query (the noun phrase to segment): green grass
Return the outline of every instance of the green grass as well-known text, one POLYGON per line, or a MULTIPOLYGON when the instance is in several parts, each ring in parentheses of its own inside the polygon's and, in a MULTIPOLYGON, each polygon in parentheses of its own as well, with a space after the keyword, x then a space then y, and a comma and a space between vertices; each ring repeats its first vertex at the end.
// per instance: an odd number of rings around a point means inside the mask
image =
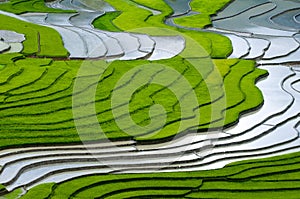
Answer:
POLYGON ((4 186, 0 184, 0 192, 5 190, 5 186, 4 186))
POLYGON ((256 70, 246 76, 241 80, 240 87, 245 97, 243 101, 237 105, 235 104, 232 108, 227 110, 226 115, 226 119, 225 124, 231 124, 237 122, 237 119, 241 113, 247 112, 249 109, 249 107, 256 108, 257 106, 257 108, 261 106, 261 100, 263 97, 261 92, 257 87, 253 86, 249 87, 249 85, 251 85, 255 84, 258 79, 263 77, 267 75, 267 71, 258 69, 254 69, 256 70))
POLYGON ((114 24, 124 30, 132 30, 137 28, 150 27, 167 27, 164 24, 164 20, 166 16, 171 14, 172 12, 171 8, 167 4, 160 0, 148 1, 150 0, 137 0, 133 1, 127 0, 123 0, 119 1, 115 0, 105 0, 110 4, 118 10, 123 12, 120 16, 113 20, 114 24), (159 15, 153 15, 151 11, 138 7, 136 3, 138 3, 145 6, 163 12, 159 15))
POLYGON ((35 55, 39 57, 67 57, 68 53, 66 49, 64 48, 62 40, 59 34, 54 30, 50 28, 29 23, 10 17, 4 15, 0 15, 0 29, 5 30, 9 30, 17 32, 25 35, 26 39, 23 43, 24 48, 22 51, 23 54, 27 55, 35 55))
MULTIPOLYGON (((45 143, 76 142, 80 140, 76 133, 72 112, 72 88, 80 62, 53 62, 48 59, 22 59, 6 67, 9 72, 6 77, 3 72, 2 98, 2 118, 9 117, 10 121, 3 121, 1 130, 5 133, 1 135, 3 145, 9 139, 11 145, 45 143), (28 133, 34 131, 34 135, 28 133), (14 66, 14 70, 9 69, 14 66)), ((98 87, 104 88, 100 93, 96 93, 97 115, 98 121, 108 137, 112 139, 120 139, 157 140, 172 136, 189 128, 193 123, 187 121, 183 129, 179 129, 180 118, 192 118, 194 113, 186 109, 181 116, 180 110, 181 105, 172 93, 172 87, 166 88, 154 84, 145 85, 134 94, 134 98, 130 99, 130 115, 137 124, 144 126, 150 124, 149 107, 155 104, 161 104, 167 112, 166 126, 160 132, 140 132, 131 127, 123 118, 123 111, 112 113, 110 98, 116 83, 125 73, 140 65, 150 63, 146 61, 136 61, 122 62, 116 61, 105 71, 99 71, 105 77, 98 82, 98 87), (119 128, 117 120, 126 125, 121 128, 136 133, 129 135, 119 128)), ((228 73, 230 62, 223 60, 217 62, 220 67, 215 69, 211 63, 203 64, 204 59, 193 61, 200 68, 202 74, 198 77, 194 75, 198 73, 188 62, 180 58, 175 58, 171 60, 154 62, 159 64, 163 64, 178 72, 178 78, 183 75, 191 86, 190 91, 183 88, 187 93, 182 93, 180 97, 187 95, 194 89, 199 104, 199 111, 202 116, 199 128, 206 129, 211 121, 218 120, 222 117, 222 112, 226 107, 226 103, 222 97, 223 93, 223 81, 222 76, 218 76, 219 71, 225 70, 223 77, 228 73)), ((162 11, 161 15, 154 16, 148 11, 137 7, 135 3, 128 1, 117 2, 112 0, 108 1, 124 12, 120 15, 112 12, 101 24, 100 19, 95 21, 98 27, 105 29, 112 29, 111 19, 115 19, 113 23, 125 29, 140 27, 156 26, 167 27, 161 23, 167 15, 171 14, 172 10, 163 2, 159 0, 153 1, 139 0, 135 2, 162 11), (126 23, 123 22, 126 17, 126 23)), ((210 54, 220 57, 224 56, 224 52, 228 51, 230 44, 226 38, 215 34, 207 33, 200 33, 184 30, 183 33, 200 43, 205 45, 210 54)), ((50 35, 49 30, 36 33, 36 29, 30 28, 30 31, 24 32, 28 40, 24 50, 25 54, 30 54, 28 48, 38 46, 38 55, 44 54, 53 55, 52 48, 54 43, 48 44, 48 40, 43 38, 50 35), (40 44, 36 44, 37 36, 40 36, 40 44), (35 37, 35 41, 29 37, 35 37), (44 50, 48 53, 40 53, 44 50)), ((97 123, 86 125, 90 117, 85 116, 75 120, 80 123, 79 128, 83 128, 88 134, 83 139, 87 140, 102 139, 103 135, 96 135, 92 133, 97 123)), ((91 91, 91 85, 97 85, 97 81, 90 77, 76 95, 82 102, 85 108, 89 110, 90 103, 84 102, 82 97, 91 91)), ((183 55, 193 53, 192 43, 187 40, 187 47, 183 55)), ((229 84, 243 76, 243 72, 229 79, 229 84)), ((176 87, 179 81, 175 78, 169 82, 176 87)), ((169 34, 169 32, 156 32, 156 34, 169 34)), ((130 84, 125 86, 125 90, 130 88, 130 84)), ((6 18, 10 21, 16 19, 6 18)), ((28 27, 29 23, 23 26, 28 27)), ((57 52, 57 45, 54 50, 57 52)), ((105 64, 100 61, 100 65, 105 64)))
POLYGON ((23 192, 22 189, 17 189, 5 195, 5 199, 15 199, 19 197, 22 193, 23 192))
POLYGON ((118 12, 108 12, 93 21, 93 23, 92 23, 94 27, 99 29, 104 30, 115 32, 121 32, 122 30, 115 26, 112 22, 112 20, 119 16, 122 13, 118 12))
POLYGON ((235 66, 231 68, 229 75, 225 77, 224 81, 224 85, 226 100, 226 110, 225 115, 226 113, 225 121, 220 121, 215 125, 220 126, 222 122, 226 126, 235 122, 236 122, 241 112, 249 110, 249 107, 255 108, 261 105, 261 100, 263 97, 261 93, 257 87, 248 85, 255 85, 255 83, 258 78, 266 75, 268 71, 256 69, 255 62, 251 61, 247 61, 243 60, 238 62, 235 66))
POLYGON ((262 102, 262 97, 258 91, 254 94, 257 89, 253 82, 260 74, 251 61, 227 60, 215 60, 214 63, 202 58, 186 59, 178 57, 172 59, 149 62, 145 60, 131 61, 114 61, 109 65, 102 60, 86 62, 78 61, 54 61, 50 59, 25 58, 16 53, 17 60, 7 55, 2 55, 6 67, 1 71, 0 82, 0 131, 0 147, 40 144, 80 142, 75 126, 74 118, 79 129, 86 133, 81 134, 81 139, 86 140, 104 139, 104 134, 95 133, 95 128, 100 124, 106 136, 111 139, 135 139, 140 141, 161 140, 175 135, 195 126, 197 130, 205 130, 210 127, 218 128, 237 120, 241 111, 253 108, 262 102), (166 112, 166 122, 159 125, 140 129, 136 124, 144 127, 151 123, 151 119, 162 121, 158 115, 152 118, 149 114, 149 108, 155 104, 159 104, 163 106, 166 112), (129 110, 123 105, 116 109, 112 96, 119 93, 123 98, 116 97, 117 101, 123 99, 121 103, 129 101, 129 110), (91 97, 95 92, 96 122, 91 123, 93 116, 93 101, 91 97), (222 115, 225 108, 235 114, 227 119, 222 115), (195 112, 192 110, 197 107, 201 116, 199 120, 194 119, 195 112), (141 65, 152 64, 148 69, 140 70, 141 65), (122 93, 131 91, 131 94, 127 100, 122 93), (249 80, 245 81, 245 88, 241 87, 243 80, 250 75, 249 80), (75 80, 80 82, 74 89, 75 80), (127 122, 130 117, 135 123, 127 122), (119 81, 127 75, 127 80, 119 81), (136 84, 137 80, 144 83, 136 84), (77 104, 71 104, 75 99, 77 104), (79 67, 83 72, 78 73, 79 67), (130 115, 123 114, 129 111, 130 115), (229 92, 234 89, 234 94, 229 92), (78 115, 73 115, 74 110, 78 115), (197 101, 189 101, 193 98, 197 101), (97 74, 101 75, 100 80, 97 74), (248 94, 246 89, 250 89, 248 94))
MULTIPOLYGON (((243 161, 229 164, 223 168, 219 169, 203 171, 167 173, 135 174, 112 174, 94 175, 81 177, 54 185, 47 185, 48 188, 38 186, 32 189, 31 192, 38 192, 53 199, 76 198, 124 198, 135 197, 139 198, 146 197, 164 198, 167 195, 173 198, 247 198, 259 197, 266 198, 297 198, 300 189, 299 174, 299 170, 300 152, 263 159, 243 161)), ((42 198, 40 197, 29 195, 33 198, 42 198)))
MULTIPOLYGON (((201 46, 210 54, 212 58, 225 58, 231 53, 232 49, 231 43, 229 39, 223 36, 217 34, 195 31, 180 29, 173 27, 168 26, 163 23, 166 17, 172 14, 171 8, 162 0, 135 0, 134 2, 138 3, 145 6, 163 12, 158 15, 154 15, 149 11, 139 7, 136 4, 129 0, 105 0, 118 10, 122 12, 122 14, 113 20, 113 24, 119 28, 125 31, 139 32, 146 33, 154 35, 162 35, 164 31, 157 29, 153 31, 145 28, 153 27, 164 28, 176 31, 182 33, 182 36, 191 38, 195 41, 201 46)), ((187 39, 187 47, 184 52, 191 55, 193 54, 193 49, 191 45, 187 39)))
POLYGON ((10 0, 8 1, 0 4, 0 10, 17 14, 22 14, 28 12, 42 12, 57 13, 76 12, 71 10, 66 10, 56 9, 50 8, 45 5, 45 1, 43 0, 25 0, 27 1, 21 0, 10 0))
POLYGON ((5 67, 5 65, 3 64, 1 65, 0 66, 0 70, 3 70, 5 67))
MULTIPOLYGON (((171 8, 161 0, 106 0, 121 12, 110 12, 92 22, 94 26, 102 30, 144 32, 154 35, 175 35, 180 33, 187 39, 186 48, 179 56, 168 60, 152 61, 139 60, 133 61, 115 61, 109 64, 102 60, 85 62, 79 60, 55 61, 50 57, 66 57, 68 54, 58 33, 52 29, 24 22, 0 14, 0 29, 12 30, 27 35, 22 54, 14 54, 0 55, 0 145, 0 149, 13 146, 20 147, 28 145, 47 145, 57 143, 75 143, 84 140, 100 140, 106 137, 114 140, 125 139, 134 139, 141 142, 150 141, 158 142, 187 130, 201 131, 210 128, 219 128, 236 122, 241 113, 260 106, 262 102, 262 95, 255 85, 255 81, 260 77, 266 75, 266 71, 255 68, 254 62, 235 59, 226 59, 232 49, 230 40, 218 34, 192 31, 166 26, 163 22, 172 12, 171 8), (153 118, 149 116, 150 107, 156 104, 161 104, 166 112, 166 122, 160 130, 153 129, 141 131, 128 123, 128 115, 137 124, 143 127, 153 123, 153 118), (128 109, 112 107, 112 98, 115 93, 125 96, 129 89, 133 94, 124 102, 129 102, 128 109), (162 12, 154 16, 150 11, 138 7, 137 3, 162 12), (95 129, 100 124, 106 135, 96 133, 95 129), (199 120, 194 121, 195 109, 201 116, 199 120), (191 107, 193 95, 197 99, 196 107, 191 107), (147 27, 159 27, 178 32, 153 29, 147 27), (195 44, 204 47, 199 52, 195 52, 195 44), (139 70, 139 66, 152 64, 150 68, 139 70), (92 122, 94 106, 96 110, 96 121, 92 122), (169 86, 163 86, 156 82, 161 79, 169 86), (208 55, 214 58, 213 63, 208 59, 203 58, 208 55), (127 75, 129 81, 119 81, 127 75), (79 137, 77 130, 85 131, 79 137), (95 107, 91 97, 95 95, 95 107), (180 129, 180 121, 184 117, 183 124, 180 129), (30 58, 25 56, 42 57, 48 58, 30 58), (189 86, 185 88, 184 79, 189 86), (75 87, 75 81, 81 81, 75 87), (165 74, 167 70, 174 71, 165 74), (141 77, 144 82, 140 85, 141 77), (145 78, 150 74, 151 78, 145 78)), ((283 196, 292 198, 294 193, 300 189, 299 178, 299 153, 265 159, 240 162, 228 165, 222 169, 208 171, 150 174, 95 175, 82 177, 58 184, 45 184, 32 188, 23 198, 91 198, 98 197, 119 198, 134 197, 211 198, 251 198, 255 195, 264 198, 274 198, 283 196)), ((228 0, 212 1, 200 1, 194 0, 191 4, 194 10, 202 13, 188 18, 176 18, 176 23, 191 27, 203 27, 210 24, 210 16, 226 4, 228 0), (198 22, 191 23, 196 17, 198 22)), ((17 13, 29 11, 57 12, 57 10, 46 8, 42 1, 12 1, 0 5, 0 9, 17 13)), ((155 117, 158 125, 161 120, 160 110, 154 110, 155 117)), ((19 190, 11 193, 7 197, 15 197, 19 190)))
POLYGON ((185 16, 177 18, 174 19, 174 22, 179 25, 186 27, 200 28, 204 28, 211 25, 211 16, 215 14, 222 9, 229 3, 232 1, 230 0, 217 0, 213 1, 207 0, 192 0, 190 6, 191 6, 193 11, 200 13, 195 15, 189 16, 185 16))
POLYGON ((195 15, 188 16, 182 17, 174 18, 174 23, 185 27, 202 28, 203 28, 211 24, 211 20, 209 15, 197 14, 195 15))
POLYGON ((42 184, 37 186, 32 189, 29 190, 26 194, 27 195, 20 197, 23 199, 37 199, 46 198, 50 197, 52 190, 55 186, 55 184, 53 183, 49 183, 45 184, 42 184))
POLYGON ((128 174, 124 175, 99 175, 89 176, 85 178, 80 178, 64 183, 59 186, 52 192, 53 198, 59 199, 60 198, 66 198, 70 196, 77 198, 85 198, 107 196, 113 195, 113 193, 118 194, 124 194, 124 190, 133 191, 139 191, 141 195, 142 193, 147 194, 150 192, 160 191, 160 194, 164 195, 169 194, 175 195, 187 193, 190 189, 194 189, 199 187, 201 185, 202 181, 196 178, 191 177, 186 173, 174 173, 170 174, 162 174, 158 177, 157 174, 147 174, 141 177, 136 177, 132 175, 128 174), (143 191, 136 188, 143 187, 143 191), (171 191, 167 191, 168 188, 171 191), (165 193, 162 192, 164 189, 165 193))

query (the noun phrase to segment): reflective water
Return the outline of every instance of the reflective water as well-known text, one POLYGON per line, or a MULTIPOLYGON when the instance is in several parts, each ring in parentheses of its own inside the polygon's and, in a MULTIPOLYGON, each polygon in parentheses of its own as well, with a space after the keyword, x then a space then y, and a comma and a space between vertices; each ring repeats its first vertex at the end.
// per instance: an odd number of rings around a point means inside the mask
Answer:
MULTIPOLYGON (((252 1, 236 0, 226 8, 214 19, 213 24, 216 29, 220 31, 225 30, 230 31, 238 36, 248 39, 241 33, 249 33, 253 39, 261 39, 269 42, 269 44, 265 43, 264 47, 257 42, 250 44, 250 48, 249 57, 245 56, 245 58, 255 58, 258 54, 258 63, 263 64, 271 64, 293 62, 299 60, 299 37, 297 33, 299 29, 299 24, 297 20, 296 21, 298 11, 299 13, 300 3, 295 1, 283 1, 279 0, 261 1, 252 1), (251 56, 251 51, 255 50, 258 49, 258 52, 251 56), (231 11, 234 14, 230 15, 231 11)), ((240 44, 238 45, 233 45, 235 49, 242 49, 240 45, 244 45, 244 48, 248 48, 246 44, 240 44)), ((233 44, 235 43, 232 38, 233 44)))
POLYGON ((250 48, 249 43, 244 38, 236 36, 237 35, 229 34, 223 34, 227 37, 230 38, 232 45, 236 47, 232 49, 234 50, 230 56, 232 58, 240 58, 249 54, 250 48))
POLYGON ((259 16, 263 14, 263 13, 267 13, 271 11, 276 8, 276 4, 274 3, 268 3, 253 8, 233 17, 227 18, 221 20, 213 21, 213 26, 217 28, 222 29, 238 32, 244 32, 248 33, 261 35, 286 36, 291 36, 296 33, 294 32, 290 32, 285 30, 281 30, 268 27, 262 26, 255 24, 252 23, 253 19, 249 20, 249 17, 254 16, 259 16))
POLYGON ((152 37, 156 44, 155 48, 149 60, 157 60, 161 59, 161 57, 171 58, 180 53, 184 49, 185 45, 185 40, 181 37, 152 37))
POLYGON ((240 118, 239 123, 233 127, 224 131, 230 134, 238 134, 248 130, 260 124, 261 124, 269 118, 281 113, 288 108, 291 103, 292 105, 293 98, 287 93, 283 90, 281 86, 287 77, 294 73, 287 67, 283 66, 264 66, 259 68, 267 70, 269 72, 269 76, 264 80, 260 81, 256 84, 261 91, 263 95, 264 99, 264 105, 258 110, 252 114, 240 118))
POLYGON ((22 34, 17 33, 12 31, 0 30, 0 39, 5 42, 12 43, 16 43, 23 42, 25 40, 25 36, 22 34))
POLYGON ((252 1, 246 0, 235 0, 235 1, 229 4, 225 9, 218 13, 217 14, 213 19, 216 20, 224 18, 232 17, 236 15, 240 14, 250 9, 258 6, 264 4, 269 3, 269 1, 267 0, 250 0, 252 1))
POLYGON ((164 0, 173 10, 174 11, 173 16, 183 15, 184 14, 188 13, 191 9, 189 3, 190 5, 191 0, 164 0))
POLYGON ((0 41, 0 53, 5 52, 3 51, 9 50, 10 46, 10 45, 2 41, 0 41))
POLYGON ((299 48, 300 45, 299 44, 294 38, 290 37, 275 37, 263 36, 260 38, 262 38, 270 42, 270 45, 268 49, 265 53, 263 59, 270 59, 278 57, 282 57, 286 56, 291 53, 295 51, 299 48))
MULTIPOLYGON (((257 15, 259 16, 252 15, 252 17, 250 19, 251 22, 257 24, 257 25, 272 28, 283 29, 285 28, 281 26, 277 27, 276 28, 276 24, 272 23, 271 19, 273 18, 271 17, 277 16, 282 13, 284 13, 284 15, 288 17, 290 16, 288 11, 292 9, 299 9, 300 7, 299 2, 295 1, 288 1, 276 0, 272 0, 272 4, 273 3, 277 6, 274 9, 264 13, 263 15, 257 15)), ((292 23, 288 24, 291 26, 294 24, 292 23)), ((288 21, 285 22, 288 23, 288 21)), ((297 27, 294 28, 297 29, 297 27)))
MULTIPOLYGON (((278 29, 277 25, 272 26, 266 22, 259 22, 258 18, 248 20, 255 14, 274 13, 275 6, 279 1, 268 2, 261 0, 250 1, 242 0, 237 0, 218 15, 228 18, 213 22, 223 28, 232 31, 235 35, 226 33, 231 39, 234 46, 233 57, 243 57, 254 58, 263 56, 264 62, 276 63, 276 65, 260 66, 259 68, 268 70, 269 76, 256 84, 264 97, 264 105, 259 109, 241 117, 237 125, 219 132, 213 132, 208 135, 200 134, 190 134, 169 142, 159 144, 139 145, 131 142, 119 147, 117 152, 114 148, 100 148, 92 151, 104 162, 94 161, 94 156, 90 154, 81 146, 62 146, 59 150, 52 148, 34 148, 12 149, 0 152, 0 162, 6 164, 0 176, 0 180, 4 182, 13 179, 8 186, 10 190, 36 180, 32 186, 44 182, 60 182, 75 177, 88 174, 113 172, 117 173, 140 172, 152 172, 163 166, 162 171, 187 171, 219 168, 228 163, 239 160, 271 156, 300 150, 299 129, 299 106, 300 98, 299 87, 300 71, 299 66, 293 66, 293 71, 290 66, 278 65, 278 60, 285 61, 292 58, 299 62, 299 53, 298 46, 299 35, 292 35, 293 31, 278 29), (101 167, 108 164, 114 166, 110 168, 101 167), (240 31, 245 31, 250 34, 240 34, 240 31), (235 9, 238 4, 240 9, 235 9)), ((79 37, 84 42, 76 47, 85 46, 86 52, 75 52, 79 55, 87 55, 90 48, 84 45, 100 38, 103 45, 102 54, 124 53, 124 57, 130 58, 143 56, 148 53, 153 51, 150 59, 154 60, 163 57, 168 58, 176 55, 183 49, 185 44, 183 38, 165 37, 150 37, 143 35, 128 34, 125 38, 119 33, 112 33, 100 31, 92 31, 75 17, 71 20, 61 19, 61 23, 76 25, 81 27, 66 28, 60 31, 65 33, 65 42, 68 36, 79 37), (113 49, 108 43, 115 41, 119 49, 113 49), (82 34, 89 38, 81 38, 82 34)), ((40 18, 31 16, 27 19, 35 20, 39 23, 45 23, 42 14, 40 18)), ((183 6, 177 13, 183 13, 188 8, 183 6)), ((188 5, 186 1, 177 1, 178 5, 188 5)), ((81 15, 84 19, 90 22, 89 16, 81 15)), ((63 27, 52 26, 58 29, 63 27)), ((75 7, 81 4, 76 3, 75 7)))
POLYGON ((273 22, 280 26, 284 29, 299 30, 300 28, 300 24, 297 20, 296 17, 299 13, 300 15, 300 9, 294 8, 292 10, 288 10, 278 14, 279 15, 276 15, 271 18, 272 22, 273 22))
POLYGON ((249 54, 244 57, 247 59, 254 59, 263 56, 266 50, 267 49, 268 49, 271 43, 271 42, 265 39, 258 38, 254 38, 244 37, 248 42, 248 43, 250 46, 250 50, 249 54))
POLYGON ((8 51, 4 52, 7 53, 17 53, 22 51, 23 49, 23 44, 21 43, 8 43, 10 47, 8 51))

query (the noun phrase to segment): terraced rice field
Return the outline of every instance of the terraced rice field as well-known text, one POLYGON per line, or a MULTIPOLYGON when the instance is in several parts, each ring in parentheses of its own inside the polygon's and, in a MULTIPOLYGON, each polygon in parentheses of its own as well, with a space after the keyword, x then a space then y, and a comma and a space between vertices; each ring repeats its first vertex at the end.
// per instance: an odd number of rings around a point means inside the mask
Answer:
POLYGON ((185 0, 179 1, 159 0, 60 0, 47 2, 36 0, 25 1, 11 0, 0 4, 0 183, 0 197, 9 198, 231 198, 299 198, 300 187, 299 182, 300 116, 299 112, 300 94, 300 72, 299 61, 300 43, 299 31, 300 17, 300 2, 289 0, 233 0, 185 0))

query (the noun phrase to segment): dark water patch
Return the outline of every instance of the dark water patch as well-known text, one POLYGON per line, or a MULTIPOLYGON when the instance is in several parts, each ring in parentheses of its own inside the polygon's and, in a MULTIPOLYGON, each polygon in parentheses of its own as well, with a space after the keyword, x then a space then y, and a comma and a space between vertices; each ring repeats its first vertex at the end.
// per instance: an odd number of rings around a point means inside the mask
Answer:
POLYGON ((218 13, 214 18, 214 20, 226 18, 234 16, 242 13, 248 10, 263 4, 265 4, 269 2, 268 0, 235 0, 230 4, 221 12, 218 13))
POLYGON ((280 26, 284 29, 299 30, 300 30, 300 25, 299 21, 296 20, 296 16, 299 16, 300 14, 300 8, 296 8, 298 9, 288 10, 277 15, 272 17, 271 20, 276 24, 280 26))
POLYGON ((189 4, 190 4, 191 0, 164 0, 173 10, 174 12, 172 16, 176 16, 183 15, 187 13, 191 10, 191 8, 189 4))
POLYGON ((79 2, 89 8, 92 8, 98 11, 104 11, 108 12, 115 11, 115 10, 111 5, 107 3, 103 0, 76 0, 79 2))

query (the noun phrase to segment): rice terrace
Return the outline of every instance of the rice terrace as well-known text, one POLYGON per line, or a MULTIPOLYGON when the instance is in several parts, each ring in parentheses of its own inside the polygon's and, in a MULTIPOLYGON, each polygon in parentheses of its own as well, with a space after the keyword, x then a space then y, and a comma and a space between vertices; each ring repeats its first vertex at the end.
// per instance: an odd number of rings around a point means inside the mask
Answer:
POLYGON ((224 199, 259 198, 300 198, 300 0, 0 0, 0 198, 6 199, 129 198, 220 198, 224 199))

